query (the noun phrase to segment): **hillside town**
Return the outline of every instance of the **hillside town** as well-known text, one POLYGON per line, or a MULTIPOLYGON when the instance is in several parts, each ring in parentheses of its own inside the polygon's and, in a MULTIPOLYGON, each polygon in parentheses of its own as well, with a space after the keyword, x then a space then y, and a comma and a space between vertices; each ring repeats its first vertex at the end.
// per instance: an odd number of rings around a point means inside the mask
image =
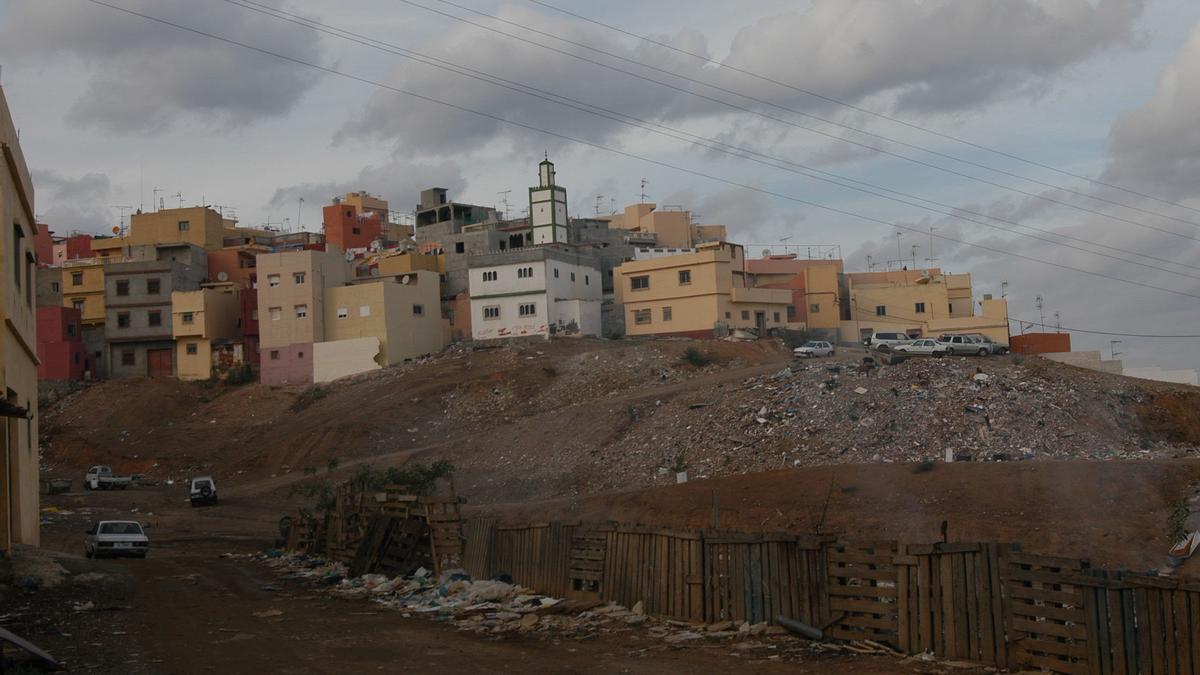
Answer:
MULTIPOLYGON (((731 123, 713 138, 671 102, 649 121, 461 65, 450 72, 517 92, 510 113, 481 113, 460 102, 447 106, 520 131, 436 131, 442 121, 365 108, 311 164, 333 172, 306 183, 286 160, 257 166, 254 188, 297 217, 283 221, 201 196, 216 180, 163 189, 137 165, 137 200, 105 186, 114 224, 96 225, 97 196, 50 169, 63 155, 37 121, 27 132, 30 91, 0 80, 0 445, 0 672, 525 672, 1000 673, 1200 673, 1200 383, 1190 350, 1195 332, 1148 301, 1123 318, 1104 311, 1127 291, 1200 297, 1156 277, 1078 263, 1085 254, 1191 279, 1188 245, 1143 249, 1091 229, 1023 224, 1068 209, 1177 237, 1200 209, 1109 173, 1064 169, 872 110, 874 99, 818 94, 674 41, 670 43, 535 0, 537 7, 702 65, 689 71, 634 50, 623 56, 576 42, 564 27, 528 30, 611 60, 592 64, 720 107, 735 91, 702 79, 716 71, 818 98, 841 116, 799 113, 852 135, 829 137, 857 148, 815 151, 821 167, 861 161, 865 150, 1021 196, 980 206, 969 189, 939 199, 911 196, 904 171, 847 178, 773 155, 787 139, 731 123), (719 153, 939 214, 896 218, 763 179, 707 173, 719 153), (684 162, 642 138, 618 148, 595 129, 560 130, 519 108, 533 98, 701 147, 684 162), (684 177, 662 200, 625 164, 601 181, 596 167, 627 159, 684 177), (970 149, 956 155, 850 125, 889 122, 970 149), (387 139, 394 162, 348 174, 339 160, 387 139), (1029 269, 1055 273, 1076 317, 1046 316, 1044 280, 1029 269), (963 221, 1003 230, 1015 239, 962 236, 963 221), (384 134, 392 125, 429 132, 428 140, 384 134), (876 225, 868 236, 845 228, 840 215, 876 225), (1045 171, 1031 179, 996 157, 1045 171), (640 190, 618 202, 617 180, 640 190)), ((245 24, 242 36, 146 8, 86 0, 102 10, 334 78, 344 66, 254 42, 265 24, 245 24)), ((396 56, 405 50, 269 4, 226 0, 233 7, 396 56)), ((883 6, 852 11, 816 1, 811 8, 758 19, 757 32, 786 17, 854 26, 883 6)), ((170 111, 151 125, 120 127, 182 167, 166 139, 189 144, 170 111)), ((269 144, 244 132, 238 112, 212 115, 213 143, 269 144)), ((50 14, 0 8, 0 40, 13 39, 12 16, 52 37, 50 14)), ((71 125, 120 108, 92 92, 94 105, 71 108, 71 125)), ((808 130, 762 111, 787 106, 739 93, 757 106, 732 112, 808 130)), ((350 76, 355 84, 410 97, 409 83, 350 76)), ((301 85, 258 63, 259 87, 301 85)), ((964 14, 921 18, 925 38, 937 23, 971 22, 964 14)), ((519 21, 445 3, 489 18, 496 34, 519 21)), ((235 157, 196 155, 233 175, 235 157)), ((860 60, 887 43, 862 39, 860 60)), ((209 91, 202 114, 228 104, 209 91)), ((334 98, 286 105, 333 108, 334 98)), ((620 86, 594 86, 618 103, 620 86)), ((221 184, 241 195, 243 176, 221 184)))

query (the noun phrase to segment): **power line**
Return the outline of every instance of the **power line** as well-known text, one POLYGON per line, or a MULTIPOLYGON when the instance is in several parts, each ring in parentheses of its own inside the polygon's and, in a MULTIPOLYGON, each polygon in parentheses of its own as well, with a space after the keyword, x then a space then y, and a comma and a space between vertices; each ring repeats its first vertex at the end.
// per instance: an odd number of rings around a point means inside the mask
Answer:
POLYGON ((1028 225, 881 186, 694 134, 508 79, 333 26, 289 12, 257 3, 252 0, 222 0, 228 3, 278 19, 446 71, 606 119, 767 166, 928 211, 1012 234, 1146 268, 1195 279, 1199 276, 1095 251, 1055 240, 1014 231, 960 215, 964 213, 1122 253, 1126 253, 1169 264, 1200 270, 1199 266, 1108 245, 1028 225), (928 203, 953 211, 944 211, 874 191, 878 190, 928 203), (803 170, 796 170, 757 159, 746 155, 761 157, 803 170), (838 181, 848 181, 854 185, 848 185, 838 181))
POLYGON ((833 97, 787 83, 704 56, 621 28, 550 4, 541 0, 529 0, 529 2, 578 19, 700 60, 706 63, 736 72, 822 100, 849 109, 945 139, 1077 179, 1168 205, 1196 212, 1200 209, 1154 196, 1148 194, 1067 171, 1033 160, 945 133, 867 108, 855 105, 833 97))
MULTIPOLYGON (((98 0, 85 1, 181 30, 335 75, 446 107, 497 121, 502 123, 661 167, 671 169, 709 180, 869 222, 919 233, 924 236, 926 232, 917 228, 891 222, 728 179, 610 147, 599 143, 577 138, 442 100, 437 98, 379 82, 252 45, 98 0)), ((943 235, 934 235, 940 239, 1015 258, 1030 261, 1095 277, 1183 296, 1200 299, 1200 295, 1063 264, 1057 263, 991 246, 966 241, 943 235)))
POLYGON ((1148 338, 1153 339, 1200 339, 1200 334, 1185 335, 1147 334, 1140 334, 1119 332, 1103 331, 1062 326, 1051 326, 1042 322, 1027 321, 1013 317, 1009 317, 1011 321, 1017 321, 1024 324, 1044 327, 1045 328, 1060 328, 1064 331, 1100 335, 1122 337, 1148 338))
MULTIPOLYGON (((397 1, 535 46, 708 101, 836 140, 1001 189, 1124 223, 1182 237, 1190 238, 1173 230, 1148 225, 1125 218, 993 181, 807 126, 801 124, 626 70, 489 26, 423 5, 412 0, 397 1)), ((1048 183, 871 132, 715 85, 682 75, 626 57, 542 31, 446 0, 436 0, 441 3, 506 24, 661 73, 689 82, 825 123, 944 158, 1061 191, 1078 195, 1200 228, 1200 223, 1133 206, 1048 183)))

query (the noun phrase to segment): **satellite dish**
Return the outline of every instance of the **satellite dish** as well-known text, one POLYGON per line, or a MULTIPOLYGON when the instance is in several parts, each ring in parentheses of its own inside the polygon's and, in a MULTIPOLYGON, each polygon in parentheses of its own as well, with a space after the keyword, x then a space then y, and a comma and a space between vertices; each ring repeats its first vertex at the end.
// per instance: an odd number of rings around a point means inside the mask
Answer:
POLYGON ((354 259, 354 252, 348 249, 345 253, 345 260, 348 262, 352 262, 354 259))
POLYGON ((118 226, 114 226, 112 229, 112 233, 115 235, 119 235, 122 229, 118 226))
POLYGON ((223 282, 228 281, 228 273, 224 271, 220 271, 217 275, 218 281, 223 282))
POLYGON ((400 281, 403 284, 408 284, 410 281, 410 275, 405 275, 401 276, 400 281))
POLYGON ((762 253, 762 257, 765 258, 770 257, 771 253, 770 249, 763 249, 762 253))

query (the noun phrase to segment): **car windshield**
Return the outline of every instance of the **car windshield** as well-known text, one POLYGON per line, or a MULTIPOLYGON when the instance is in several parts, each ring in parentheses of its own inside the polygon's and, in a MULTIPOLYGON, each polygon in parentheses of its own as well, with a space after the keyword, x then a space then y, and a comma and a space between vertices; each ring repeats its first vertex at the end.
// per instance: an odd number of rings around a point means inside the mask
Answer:
POLYGON ((198 480, 194 482, 194 488, 196 489, 211 488, 212 484, 210 480, 198 480))
POLYGON ((806 347, 813 348, 824 346, 819 342, 811 341, 806 343, 802 346, 806 347))
POLYGON ((143 532, 139 523, 133 522, 108 522, 101 525, 99 529, 99 534, 124 535, 141 535, 143 532))

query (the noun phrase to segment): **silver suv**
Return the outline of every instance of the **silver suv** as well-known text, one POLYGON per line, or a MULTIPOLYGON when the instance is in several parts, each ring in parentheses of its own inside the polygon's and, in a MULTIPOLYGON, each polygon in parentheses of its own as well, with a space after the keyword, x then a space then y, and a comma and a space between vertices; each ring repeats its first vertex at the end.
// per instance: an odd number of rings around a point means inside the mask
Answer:
POLYGON ((868 348, 877 349, 884 347, 890 349, 900 344, 906 344, 913 339, 904 333, 898 332, 874 332, 864 343, 868 348))
POLYGON ((1010 348, 1008 344, 994 341, 986 335, 982 334, 969 334, 968 336, 973 338, 978 342, 988 347, 991 354, 1000 355, 1007 354, 1010 348))
POLYGON ((987 344, 983 343, 973 336, 969 335, 943 335, 938 338, 938 343, 946 347, 948 353, 954 355, 971 355, 986 356, 992 353, 991 349, 987 344))

